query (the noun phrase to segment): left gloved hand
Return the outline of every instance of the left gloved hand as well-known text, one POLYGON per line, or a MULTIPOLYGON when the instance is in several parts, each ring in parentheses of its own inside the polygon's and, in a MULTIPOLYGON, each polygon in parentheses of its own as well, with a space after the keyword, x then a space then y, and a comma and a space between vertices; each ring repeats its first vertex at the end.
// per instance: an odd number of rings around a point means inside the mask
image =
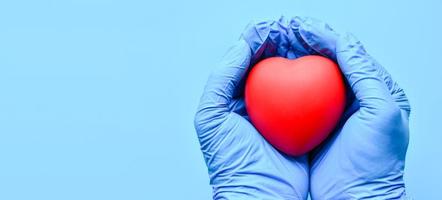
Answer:
POLYGON ((201 99, 195 119, 195 126, 206 163, 208 168, 214 199, 267 199, 272 200, 287 199, 306 199, 309 185, 308 168, 309 168, 306 156, 298 157, 292 157, 281 153, 269 144, 257 131, 249 121, 244 107, 243 90, 243 81, 249 67, 261 59, 270 56, 281 56, 289 58, 300 57, 309 53, 303 46, 295 35, 298 35, 298 18, 289 21, 285 20, 264 22, 252 24, 246 29, 238 43, 230 50, 216 69, 210 76, 201 99))

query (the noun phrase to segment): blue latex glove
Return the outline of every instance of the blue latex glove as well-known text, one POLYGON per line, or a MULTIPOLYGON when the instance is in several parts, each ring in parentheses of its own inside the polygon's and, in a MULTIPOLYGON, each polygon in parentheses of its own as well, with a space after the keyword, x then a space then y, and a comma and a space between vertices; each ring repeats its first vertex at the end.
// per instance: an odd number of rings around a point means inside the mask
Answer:
POLYGON ((355 99, 344 115, 342 122, 336 129, 335 133, 313 154, 310 173, 310 190, 312 199, 405 199, 405 187, 403 178, 405 158, 409 139, 408 119, 410 112, 410 105, 404 92, 381 65, 368 55, 361 43, 351 35, 340 36, 333 31, 328 25, 313 19, 305 19, 300 29, 301 36, 308 45, 316 51, 337 61, 354 95, 355 99))
POLYGON ((230 50, 209 78, 203 94, 200 103, 195 119, 195 126, 205 161, 207 165, 213 192, 213 199, 267 199, 271 200, 288 199, 307 199, 309 180, 308 161, 306 156, 298 157, 292 157, 282 154, 274 148, 262 137, 248 120, 247 114, 244 108, 243 91, 244 78, 250 66, 263 58, 271 56, 281 56, 293 58, 309 54, 294 36, 298 31, 296 18, 290 22, 282 19, 278 22, 252 23, 245 31, 239 42, 230 50), (293 27, 287 27, 290 23, 293 27))

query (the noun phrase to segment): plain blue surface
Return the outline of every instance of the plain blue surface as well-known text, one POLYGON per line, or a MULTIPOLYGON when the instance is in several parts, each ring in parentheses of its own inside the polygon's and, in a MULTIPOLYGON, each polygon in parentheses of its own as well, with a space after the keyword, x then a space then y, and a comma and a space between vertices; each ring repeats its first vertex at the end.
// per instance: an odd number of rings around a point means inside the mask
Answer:
POLYGON ((442 29, 440 25, 442 2, 437 0, 409 1, 248 1, 115 1, 110 0, 54 1, 19 1, 0 1, 0 199, 83 199, 210 199, 211 193, 206 169, 193 126, 193 116, 205 82, 210 71, 226 50, 238 37, 250 20, 275 19, 282 15, 289 16, 299 15, 315 17, 329 23, 339 31, 351 31, 365 44, 369 52, 383 64, 406 91, 412 106, 410 125, 411 136, 406 167, 406 181, 408 193, 416 199, 442 199, 439 183, 442 179, 441 140, 442 67, 440 63, 442 29))

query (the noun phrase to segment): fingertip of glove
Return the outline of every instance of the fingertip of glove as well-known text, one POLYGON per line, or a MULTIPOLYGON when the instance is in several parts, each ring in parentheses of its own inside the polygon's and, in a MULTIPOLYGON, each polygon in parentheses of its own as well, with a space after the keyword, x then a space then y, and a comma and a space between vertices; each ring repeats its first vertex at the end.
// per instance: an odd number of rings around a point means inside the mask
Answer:
POLYGON ((316 52, 322 55, 330 58, 336 61, 336 41, 339 36, 339 34, 332 29, 328 24, 316 19, 312 18, 307 18, 299 27, 299 34, 308 46, 316 52))

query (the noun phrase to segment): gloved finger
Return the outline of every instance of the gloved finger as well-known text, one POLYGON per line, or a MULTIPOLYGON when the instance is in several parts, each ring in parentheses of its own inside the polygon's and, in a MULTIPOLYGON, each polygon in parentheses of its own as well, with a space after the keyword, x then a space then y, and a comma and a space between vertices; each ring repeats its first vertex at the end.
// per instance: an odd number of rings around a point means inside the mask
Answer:
MULTIPOLYGON (((316 19, 312 18, 305 18, 301 24, 300 23, 299 32, 301 36, 309 46, 317 52, 322 55, 330 58, 336 61, 336 43, 340 35, 334 31, 328 24, 316 19)), ((367 56, 371 61, 378 72, 379 76, 385 83, 398 106, 408 114, 409 114, 410 110, 410 106, 407 98, 404 91, 399 86, 395 81, 393 81, 390 75, 377 61, 367 54, 367 56)))
POLYGON ((206 84, 195 118, 195 126, 198 131, 196 132, 205 132, 204 130, 210 129, 221 124, 225 119, 226 116, 229 112, 229 105, 233 99, 233 96, 239 83, 246 73, 250 64, 251 51, 249 46, 245 41, 241 39, 228 51, 222 60, 211 74, 206 84))
POLYGON ((378 67, 379 73, 382 78, 387 85, 393 98, 398 106, 402 110, 409 116, 411 111, 411 107, 405 92, 399 85, 398 83, 393 80, 391 76, 382 65, 379 64, 375 59, 370 56, 369 56, 373 63, 378 67))
POLYGON ((390 108, 396 105, 386 84, 379 75, 379 70, 366 52, 362 44, 351 34, 348 34, 342 37, 339 37, 336 43, 336 55, 337 61, 342 71, 360 104, 361 109, 363 108, 372 110, 381 111, 386 108, 390 108))
POLYGON ((305 43, 311 48, 318 53, 324 56, 336 61, 336 44, 338 37, 339 39, 339 34, 334 31, 328 24, 319 20, 312 18, 308 17, 303 19, 302 23, 300 25, 299 30, 300 36, 305 43))
POLYGON ((303 19, 300 17, 296 17, 289 19, 282 16, 279 20, 275 21, 274 20, 258 22, 251 22, 243 32, 241 37, 247 42, 252 50, 251 66, 256 63, 265 58, 278 56, 292 59, 307 55, 314 54, 315 52, 305 44, 299 34, 299 25, 303 19))

